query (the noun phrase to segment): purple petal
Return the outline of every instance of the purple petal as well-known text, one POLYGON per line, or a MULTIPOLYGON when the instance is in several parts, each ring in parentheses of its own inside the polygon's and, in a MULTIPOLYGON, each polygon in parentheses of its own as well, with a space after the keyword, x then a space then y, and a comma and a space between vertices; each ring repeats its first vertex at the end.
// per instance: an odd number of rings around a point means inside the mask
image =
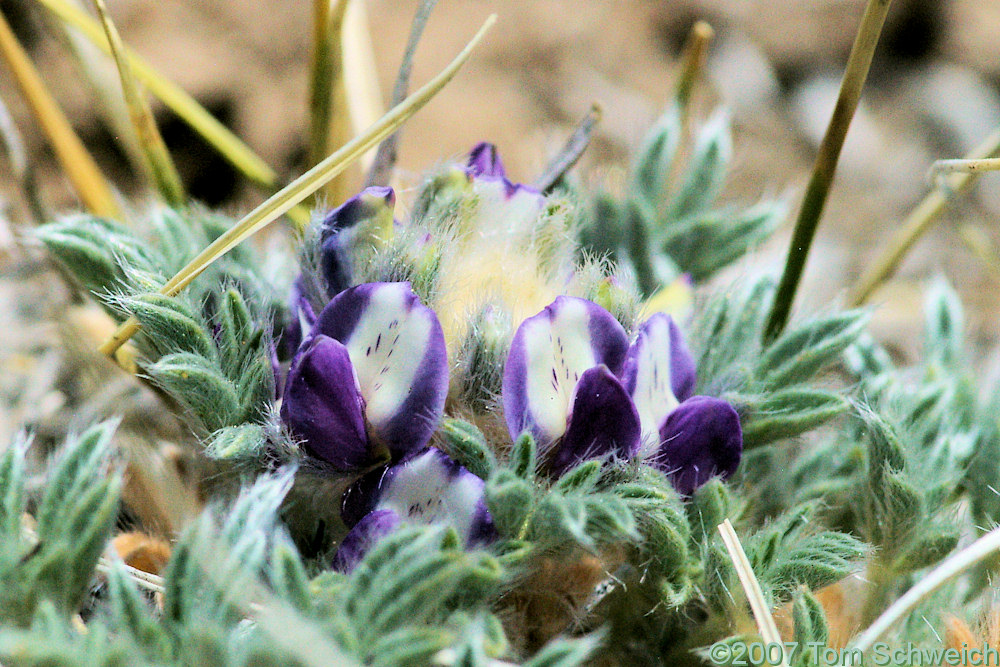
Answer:
POLYGON ((323 220, 324 234, 336 230, 342 230, 350 228, 361 222, 380 216, 385 216, 388 212, 390 223, 395 201, 395 194, 391 187, 376 186, 367 188, 328 213, 323 220))
POLYGON ((302 283, 303 279, 301 275, 292 283, 289 300, 289 322, 283 334, 282 343, 286 358, 292 357, 298 349, 302 342, 309 334, 316 320, 316 316, 311 304, 305 294, 302 283))
POLYGON ((379 510, 392 510, 406 523, 428 524, 446 522, 454 526, 469 544, 486 542, 495 535, 492 519, 486 509, 483 492, 485 482, 435 448, 429 448, 404 462, 378 470, 363 477, 345 492, 342 507, 342 518, 348 527, 379 510))
POLYGON ((624 386, 635 403, 642 423, 642 444, 644 453, 650 453, 660 444, 659 431, 672 410, 692 393, 696 381, 694 363, 677 326, 669 315, 657 312, 644 323, 629 350, 622 377, 624 386))
POLYGON ((387 237, 392 226, 395 197, 394 191, 388 187, 369 187, 327 214, 322 223, 319 264, 320 272, 326 285, 328 297, 332 297, 350 286, 352 282, 350 255, 351 248, 359 241, 359 233, 387 237), (360 227, 368 227, 362 232, 358 232, 360 227))
POLYGON ((678 492, 684 495, 689 495, 715 475, 726 479, 735 472, 741 459, 742 449, 742 433, 738 415, 730 404, 720 399, 703 396, 695 396, 681 403, 668 417, 660 432, 662 444, 648 462, 667 473, 678 492))
POLYGON ((502 390, 506 422, 512 438, 516 438, 524 429, 530 429, 542 445, 552 442, 566 431, 576 385, 585 371, 603 363, 614 374, 621 372, 628 346, 627 337, 623 328, 608 311, 594 303, 580 298, 561 296, 539 314, 525 320, 515 333, 505 367, 502 390))
POLYGON ((400 517, 393 510, 380 510, 369 514, 360 521, 348 534, 341 543, 334 557, 333 566, 336 571, 347 573, 353 570, 375 544, 384 537, 395 531, 401 523, 400 517))
POLYGON ((341 470, 353 470, 370 464, 375 456, 369 445, 363 415, 363 404, 347 349, 337 341, 321 334, 306 342, 293 361, 288 376, 281 408, 281 417, 293 435, 301 440, 309 453, 341 470))
POLYGON ((326 290, 327 297, 331 298, 349 287, 353 281, 350 258, 349 247, 350 243, 345 239, 345 234, 338 231, 331 233, 325 234, 320 243, 319 266, 319 272, 326 290))
POLYGON ((395 460, 426 446, 442 414, 448 386, 448 366, 444 336, 439 322, 433 311, 421 304, 408 283, 370 283, 347 289, 336 297, 322 310, 315 330, 339 341, 348 349, 365 403, 365 415, 375 438, 389 449, 395 460))
POLYGON ((536 214, 540 205, 544 198, 537 189, 527 185, 512 183, 506 176, 506 171, 495 145, 487 142, 480 142, 470 152, 466 172, 478 186, 484 182, 495 183, 501 186, 504 199, 508 201, 518 200, 519 204, 515 208, 527 207, 530 212, 536 214))
POLYGON ((550 461, 550 470, 556 477, 584 460, 609 456, 630 460, 638 451, 640 439, 640 420, 635 406, 617 377, 604 365, 584 371, 576 387, 568 428, 550 461))
POLYGON ((506 178, 506 172, 495 145, 487 142, 481 142, 474 147, 470 152, 468 162, 468 170, 471 175, 475 177, 479 177, 483 176, 487 177, 506 178))

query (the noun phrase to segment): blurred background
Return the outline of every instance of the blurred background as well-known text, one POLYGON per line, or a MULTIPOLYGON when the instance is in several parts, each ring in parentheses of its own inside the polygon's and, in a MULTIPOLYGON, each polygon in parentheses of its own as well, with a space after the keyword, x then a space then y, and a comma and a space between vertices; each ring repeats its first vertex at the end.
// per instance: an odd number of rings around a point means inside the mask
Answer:
MULTIPOLYGON (((603 104, 603 120, 579 170, 582 180, 614 188, 621 169, 670 94, 681 49, 693 22, 707 19, 717 31, 696 103, 702 118, 717 102, 729 107, 734 128, 735 159, 724 199, 749 203, 763 196, 789 194, 796 206, 835 100, 840 78, 864 4, 863 0, 548 0, 440 0, 415 57, 414 87, 434 75, 456 54, 487 15, 495 11, 500 20, 457 78, 404 128, 399 163, 403 196, 426 168, 461 155, 480 139, 496 142, 514 180, 531 181, 594 100, 603 104)), ((807 270, 798 308, 817 312, 842 295, 929 187, 928 168, 935 159, 962 157, 1000 125, 1000 3, 995 0, 896 0, 843 154, 838 175, 807 270)), ((271 0, 107 0, 123 39, 164 75, 182 86, 288 179, 305 169, 312 3, 271 0)), ((972 192, 955 198, 942 220, 914 249, 893 281, 875 295, 876 329, 903 357, 918 352, 919 303, 927 280, 944 272, 967 303, 970 330, 981 347, 1000 339, 1000 232, 1000 174, 984 174, 972 192), (979 239, 973 250, 963 238, 979 239)), ((48 395, 30 395, 45 358, 28 352, 56 335, 59 287, 33 268, 41 259, 15 244, 17 223, 25 209, 5 163, 0 169, 0 316, 5 325, 0 391, 39 411, 48 395)), ((0 0, 0 8, 105 172, 126 195, 138 194, 142 182, 116 145, 115 136, 46 12, 32 0, 0 0)), ((153 101, 164 136, 192 196, 237 214, 263 198, 175 117, 153 101)), ((79 206, 5 68, 0 64, 0 94, 22 135, 44 200, 62 209, 79 206)), ((388 98, 417 3, 413 0, 368 0, 365 4, 382 95, 388 98)), ((729 274, 781 270, 791 219, 772 241, 729 274)), ((8 415, 7 426, 17 424, 24 415, 8 415)))

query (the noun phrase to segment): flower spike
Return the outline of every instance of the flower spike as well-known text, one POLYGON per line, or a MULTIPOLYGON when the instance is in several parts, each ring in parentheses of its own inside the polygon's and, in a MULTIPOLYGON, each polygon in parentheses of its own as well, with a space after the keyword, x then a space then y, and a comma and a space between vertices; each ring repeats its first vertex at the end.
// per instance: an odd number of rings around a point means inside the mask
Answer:
POLYGON ((317 335, 306 342, 294 359, 289 371, 281 411, 282 419, 293 435, 301 440, 309 453, 341 470, 358 469, 370 464, 376 456, 371 450, 365 428, 364 403, 358 388, 358 383, 347 349, 340 342, 323 335, 317 335))
POLYGON ((388 187, 369 187, 331 211, 324 218, 321 226, 319 268, 327 289, 328 296, 332 297, 350 286, 352 281, 350 255, 353 248, 361 246, 376 246, 388 240, 392 232, 395 197, 393 189, 388 187))
POLYGON ((474 177, 484 177, 506 178, 506 173, 505 168, 495 145, 487 142, 479 142, 470 152, 468 162, 468 172, 474 177))
POLYGON ((649 318, 643 325, 629 350, 623 373, 623 384, 634 402, 640 416, 642 427, 642 454, 650 454, 660 444, 659 431, 668 415, 678 404, 691 396, 696 384, 695 365, 676 324, 669 315, 658 313, 649 318))

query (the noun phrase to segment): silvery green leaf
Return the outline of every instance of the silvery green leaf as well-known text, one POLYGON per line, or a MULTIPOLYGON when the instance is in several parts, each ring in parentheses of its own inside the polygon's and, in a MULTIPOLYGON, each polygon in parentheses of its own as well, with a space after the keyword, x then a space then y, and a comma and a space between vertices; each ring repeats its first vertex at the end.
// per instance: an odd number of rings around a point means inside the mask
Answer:
POLYGON ((681 113, 677 105, 671 105, 660 117, 649 131, 637 156, 633 168, 633 176, 636 192, 654 207, 663 199, 664 192, 675 158, 682 134, 681 113))
POLYGON ((587 493, 595 487, 601 475, 602 462, 598 460, 589 460, 581 463, 563 474, 556 483, 555 489, 564 493, 572 492, 587 493))
POLYGON ((0 457, 0 537, 6 544, 16 544, 21 538, 22 517, 27 501, 25 490, 25 457, 32 440, 23 432, 16 436, 0 457))
POLYGON ((963 359, 964 339, 965 333, 963 308, 959 296, 942 277, 933 282, 927 294, 924 310, 925 314, 925 354, 928 359, 939 362, 947 367, 953 367, 963 359))
POLYGON ((534 489, 530 483, 507 470, 498 470, 487 482, 484 492, 488 508, 498 530, 502 536, 517 537, 524 523, 534 508, 534 489))
POLYGON ((914 484, 899 471, 883 475, 869 490, 870 498, 869 534, 865 538, 889 552, 903 548, 911 533, 925 516, 926 508, 923 496, 914 484))
POLYGON ((510 454, 509 466, 516 476, 529 481, 534 479, 537 468, 537 448, 535 438, 530 432, 524 431, 515 441, 510 454))
POLYGON ((455 642, 456 638, 454 631, 435 627, 405 626, 389 632, 383 636, 373 638, 373 644, 364 650, 369 658, 365 664, 370 664, 376 667, 395 667, 399 665, 432 665, 434 656, 445 650, 455 642))
POLYGON ((692 155, 686 166, 684 179, 667 210, 667 218, 673 220, 683 219, 711 206, 724 184, 732 154, 732 144, 728 112, 718 108, 711 116, 698 133, 692 155))
POLYGON ((307 612, 313 607, 309 594, 309 584, 305 569, 299 554, 292 543, 286 537, 276 539, 271 554, 268 575, 271 584, 280 597, 288 602, 296 609, 303 612, 307 612))
POLYGON ((262 419, 267 413, 275 394, 275 372, 271 361, 259 344, 256 344, 257 351, 244 362, 241 372, 236 375, 236 388, 242 412, 240 417, 240 421, 256 421, 262 419))
POLYGON ((904 451, 895 428, 878 414, 868 408, 862 408, 858 414, 861 421, 869 451, 869 478, 874 490, 878 491, 878 485, 883 475, 903 470, 905 463, 904 451))
POLYGON ((601 642, 602 637, 599 632, 585 637, 572 639, 566 638, 558 638, 551 640, 534 655, 523 663, 523 667, 576 667, 587 663, 597 649, 601 642))
POLYGON ((625 247, 641 294, 649 296, 662 286, 671 282, 681 274, 681 269, 670 256, 656 250, 652 229, 653 221, 653 213, 643 201, 633 201, 628 204, 624 213, 625 237, 625 247))
POLYGON ((35 233, 60 262, 92 293, 104 293, 119 289, 127 267, 150 272, 161 272, 161 260, 149 250, 150 246, 132 235, 129 231, 113 222, 85 214, 74 214, 40 227, 35 233))
POLYGON ((239 396, 232 382, 224 376, 213 362, 199 355, 188 353, 167 354, 145 370, 153 381, 186 407, 198 418, 207 430, 214 431, 234 424, 243 412, 239 396))
POLYGON ((717 536, 717 526, 730 516, 733 508, 734 501, 730 492, 724 483, 714 478, 694 492, 689 503, 686 507, 690 524, 701 541, 717 536))
POLYGON ((960 538, 959 529, 955 526, 936 525, 921 530, 919 535, 894 559, 892 566, 894 571, 898 573, 905 573, 923 569, 935 565, 953 551, 958 544, 960 538))
POLYGON ((575 497, 569 497, 553 492, 546 495, 539 503, 535 512, 530 518, 530 526, 529 537, 535 541, 556 545, 566 542, 577 545, 585 549, 593 549, 596 545, 594 538, 588 531, 589 514, 586 503, 582 499, 575 497))
POLYGON ((167 661, 171 653, 172 642, 164 627, 158 623, 149 604, 141 597, 135 585, 125 573, 122 564, 116 561, 107 576, 109 597, 111 604, 112 615, 116 622, 122 624, 134 639, 137 645, 142 647, 145 659, 156 662, 167 661))
POLYGON ((159 354, 167 354, 177 352, 188 352, 209 359, 216 359, 216 348, 202 319, 188 304, 185 299, 170 297, 157 293, 150 293, 127 298, 123 302, 123 307, 140 321, 144 338, 148 339, 159 354))
POLYGON ((799 645, 800 652, 804 652, 804 647, 811 642, 826 646, 829 634, 825 611, 820 603, 807 588, 803 587, 797 590, 793 599, 792 613, 794 628, 794 639, 799 645))
POLYGON ((93 486, 95 480, 102 479, 108 465, 112 449, 112 437, 118 425, 117 421, 109 421, 93 426, 77 436, 69 438, 58 455, 51 470, 46 491, 35 513, 39 534, 55 533, 64 529, 60 524, 67 509, 85 490, 93 486))
POLYGON ((846 311, 814 320, 788 331, 765 350, 757 368, 757 374, 765 387, 772 388, 783 387, 808 380, 819 371, 836 360, 841 353, 859 336, 869 317, 866 311, 846 311))
POLYGON ((868 333, 862 333, 855 342, 846 348, 844 354, 845 367, 858 379, 862 380, 884 375, 894 369, 894 364, 885 349, 868 333))
POLYGON ((857 569, 859 561, 867 552, 867 547, 855 538, 847 534, 828 531, 801 537, 783 545, 768 572, 767 579, 775 586, 788 591, 797 584, 802 584, 814 590, 838 581, 857 569))
POLYGON ((440 438, 439 447, 451 458, 474 474, 484 480, 488 479, 497 465, 496 458, 492 450, 481 431, 473 424, 459 419, 445 418, 439 429, 440 438))
POLYGON ((851 405, 846 399, 834 392, 820 389, 792 388, 766 394, 762 397, 751 398, 736 396, 731 399, 741 413, 741 420, 745 448, 749 449, 810 431, 847 411, 851 405))
POLYGON ((649 568, 672 581, 683 571, 689 558, 690 527, 685 516, 679 513, 669 516, 654 511, 647 516, 637 516, 643 540, 643 549, 649 556, 649 568))
POLYGON ((257 351, 260 339, 260 329, 257 327, 241 293, 236 288, 229 288, 223 293, 219 310, 219 323, 218 336, 223 368, 229 377, 236 377, 247 356, 257 351))
POLYGON ((595 198, 589 220, 581 226, 579 240, 581 249, 593 257, 602 258, 618 259, 619 253, 625 241, 624 224, 624 218, 622 208, 615 199, 605 193, 600 193, 595 198))
POLYGON ((742 257, 751 249, 766 240, 786 218, 788 211, 788 204, 785 200, 764 201, 752 207, 738 211, 724 210, 709 212, 692 217, 685 221, 666 227, 659 245, 684 273, 689 273, 696 282, 705 280, 722 268, 742 257))
POLYGON ((212 434, 204 450, 208 457, 218 460, 255 460, 266 445, 266 434, 261 426, 254 424, 244 424, 239 426, 224 427, 212 434))
POLYGON ((586 530, 596 543, 634 542, 639 539, 636 522, 627 505, 620 499, 610 494, 597 494, 592 496, 587 496, 584 502, 586 510, 587 522, 586 530))

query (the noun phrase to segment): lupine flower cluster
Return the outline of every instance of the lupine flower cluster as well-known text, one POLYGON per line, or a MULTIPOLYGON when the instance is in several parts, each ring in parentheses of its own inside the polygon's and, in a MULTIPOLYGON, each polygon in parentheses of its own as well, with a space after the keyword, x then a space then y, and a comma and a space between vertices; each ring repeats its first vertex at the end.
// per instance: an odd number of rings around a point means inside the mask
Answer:
MULTIPOLYGON (((496 533, 484 499, 484 481, 430 445, 445 408, 449 390, 448 344, 438 315, 420 300, 409 281, 353 284, 351 249, 377 244, 401 224, 393 218, 394 192, 388 188, 369 188, 325 216, 319 236, 318 271, 329 302, 316 315, 300 277, 293 287, 291 301, 292 318, 284 337, 292 355, 280 408, 283 423, 308 454, 338 474, 354 477, 343 496, 341 518, 350 530, 335 558, 337 568, 349 571, 377 540, 407 523, 448 522, 456 528, 469 546, 489 542, 496 533)), ((640 325, 632 340, 623 325, 604 307, 581 297, 560 295, 536 314, 521 321, 512 335, 502 372, 501 407, 511 442, 527 432, 536 440, 544 473, 555 479, 585 460, 640 461, 665 472, 681 495, 689 495, 714 476, 728 478, 736 470, 743 450, 739 416, 729 402, 695 394, 696 368, 675 321, 665 313, 655 313, 640 325)), ((529 187, 510 183, 494 146, 482 143, 473 150, 463 176, 504 203, 489 219, 476 220, 475 227, 489 235, 513 234, 542 208, 545 196, 529 187)))

